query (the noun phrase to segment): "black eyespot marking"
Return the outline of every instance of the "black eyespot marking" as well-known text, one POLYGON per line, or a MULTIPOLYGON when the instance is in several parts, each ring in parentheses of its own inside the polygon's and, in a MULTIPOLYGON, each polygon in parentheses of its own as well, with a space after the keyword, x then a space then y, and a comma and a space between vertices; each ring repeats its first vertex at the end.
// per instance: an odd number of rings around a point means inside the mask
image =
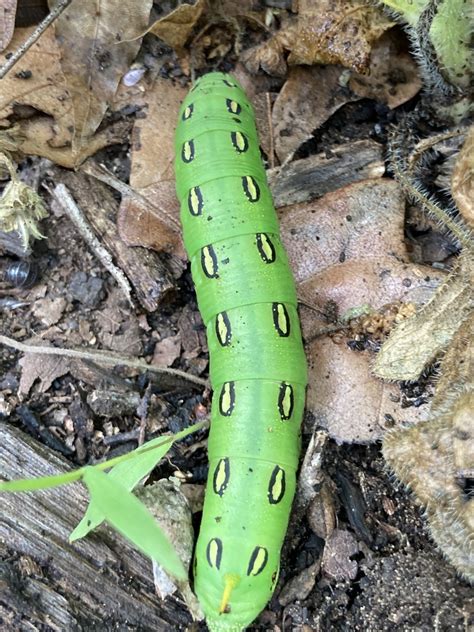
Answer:
POLYGON ((183 144, 182 148, 181 155, 183 162, 188 163, 189 163, 194 159, 195 155, 194 140, 189 140, 191 141, 185 141, 183 144))
POLYGON ((239 154, 244 153, 248 150, 249 145, 247 137, 243 133, 239 132, 231 132, 231 138, 232 144, 234 148, 239 154))
POLYGON ((201 263, 202 269, 207 278, 214 279, 219 278, 218 270, 218 266, 217 257, 214 249, 212 245, 208 245, 201 249, 201 263))
POLYGON ((208 563, 211 568, 214 567, 219 570, 221 564, 223 547, 222 540, 218 538, 214 538, 209 541, 206 550, 206 556, 208 563))
POLYGON ((273 320, 275 328, 277 332, 280 337, 288 337, 290 334, 290 321, 288 313, 286 306, 282 303, 273 303, 272 306, 273 320))
POLYGON ((231 99, 226 98, 226 106, 229 113, 237 115, 241 113, 241 105, 237 102, 231 99))
POLYGON ((194 110, 194 104, 191 103, 185 108, 182 114, 182 120, 185 121, 191 118, 192 115, 194 110))
POLYGON ((216 325, 215 327, 217 338, 221 346, 229 346, 231 342, 232 334, 230 322, 228 316, 226 312, 222 312, 217 314, 216 319, 216 325))
POLYGON ((219 460, 219 461, 214 471, 213 478, 213 489, 216 494, 222 497, 224 493, 227 488, 230 476, 230 464, 228 458, 223 458, 219 460))
POLYGON ((190 214, 194 216, 198 216, 202 214, 203 208, 203 198, 202 193, 200 187, 194 187, 190 189, 188 196, 188 207, 190 214))
POLYGON ((247 575, 256 576, 262 572, 266 565, 268 561, 268 553, 267 549, 263 547, 258 546, 254 548, 254 549, 251 555, 247 571, 247 575))
POLYGON ((279 389, 278 402, 278 409, 282 420, 289 420, 292 415, 294 407, 294 391, 292 386, 286 382, 282 382, 279 389))
POLYGON ((273 590, 278 580, 279 572, 279 568, 278 568, 272 573, 271 582, 271 590, 273 590))
POLYGON ((256 240, 258 251, 262 260, 267 264, 275 262, 276 258, 276 253, 275 248, 271 240, 267 234, 263 233, 256 233, 256 240))
POLYGON ((285 472, 280 466, 275 466, 275 467, 271 475, 268 487, 268 499, 271 504, 278 504, 283 498, 285 493, 286 487, 286 481, 285 472))
POLYGON ((257 182, 253 176, 243 176, 242 181, 243 188, 246 196, 250 202, 257 202, 260 198, 260 189, 257 182))
POLYGON ((221 390, 219 398, 219 411, 222 416, 231 416, 234 409, 235 403, 235 383, 232 381, 223 384, 221 390))

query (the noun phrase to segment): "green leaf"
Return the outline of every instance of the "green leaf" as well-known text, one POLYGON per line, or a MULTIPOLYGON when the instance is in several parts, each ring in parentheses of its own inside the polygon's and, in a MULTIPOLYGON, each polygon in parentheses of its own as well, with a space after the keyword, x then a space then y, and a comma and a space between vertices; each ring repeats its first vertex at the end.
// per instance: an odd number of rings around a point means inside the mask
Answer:
MULTIPOLYGON (((107 475, 117 481, 128 490, 132 490, 138 483, 142 479, 149 474, 171 447, 174 442, 183 438, 201 428, 206 422, 200 422, 176 434, 164 437, 160 437, 148 442, 135 450, 127 456, 134 455, 134 458, 130 458, 114 466, 107 475)), ((98 526, 105 518, 99 506, 92 499, 82 519, 69 536, 69 541, 71 542, 86 536, 92 530, 98 526)))
POLYGON ((157 562, 166 571, 177 579, 184 581, 187 577, 187 573, 181 561, 167 537, 146 507, 129 491, 104 473, 93 467, 85 467, 83 471, 83 480, 89 490, 92 502, 99 506, 105 520, 144 553, 157 562))
POLYGON ((0 492, 19 492, 34 491, 36 490, 50 488, 80 480, 83 474, 83 468, 75 471, 69 472, 62 474, 30 479, 20 479, 9 481, 0 481, 0 492))

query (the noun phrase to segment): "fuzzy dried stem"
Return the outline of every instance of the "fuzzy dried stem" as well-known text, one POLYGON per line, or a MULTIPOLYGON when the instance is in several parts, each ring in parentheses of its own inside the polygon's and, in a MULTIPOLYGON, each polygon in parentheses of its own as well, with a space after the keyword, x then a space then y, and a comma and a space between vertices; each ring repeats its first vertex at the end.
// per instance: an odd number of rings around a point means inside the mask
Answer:
POLYGON ((61 348, 27 344, 13 339, 6 336, 0 335, 0 344, 10 347, 24 353, 33 353, 45 355, 55 355, 92 361, 99 364, 112 365, 122 365, 141 370, 172 375, 184 379, 202 387, 207 389, 208 385, 206 380, 177 369, 168 368, 151 365, 144 361, 109 351, 99 350, 88 350, 61 348))

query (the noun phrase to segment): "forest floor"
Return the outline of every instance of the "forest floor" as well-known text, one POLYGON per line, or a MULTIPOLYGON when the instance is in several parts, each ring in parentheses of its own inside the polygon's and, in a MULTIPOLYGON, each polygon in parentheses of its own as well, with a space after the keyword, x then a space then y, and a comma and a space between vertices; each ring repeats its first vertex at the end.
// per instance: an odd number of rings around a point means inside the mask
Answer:
MULTIPOLYGON (((56 80, 64 56, 49 30, 0 84, 11 97, 0 103, 0 121, 5 129, 20 125, 23 140, 11 133, 18 177, 41 195, 48 212, 38 225, 44 239, 32 240, 28 259, 37 278, 24 288, 19 243, 1 238, 0 335, 31 346, 74 348, 89 352, 100 349, 154 365, 156 373, 118 361, 115 369, 86 359, 22 352, 7 344, 0 345, 0 422, 26 432, 75 468, 121 455, 164 433, 178 433, 210 410, 207 343, 179 233, 172 167, 172 138, 177 108, 189 87, 189 70, 234 72, 253 101, 270 181, 282 227, 282 235, 297 282, 310 371, 308 405, 303 424, 302 456, 317 432, 322 442, 319 466, 303 475, 316 478, 323 499, 296 500, 283 553, 279 582, 272 600, 251 629, 274 631, 464 631, 474 624, 474 602, 469 584, 460 578, 430 537, 423 507, 386 466, 381 441, 386 430, 428 420, 439 363, 427 367, 420 379, 386 384, 369 374, 371 365, 393 322, 410 306, 426 302, 452 269, 460 250, 451 237, 405 198, 386 161, 388 135, 393 126, 415 111, 422 122, 415 131, 426 136, 447 130, 424 105, 421 79, 403 30, 385 17, 377 22, 378 35, 353 44, 355 59, 287 66, 277 47, 262 50, 265 29, 250 28, 268 9, 248 13, 245 27, 236 15, 221 23, 197 16, 192 43, 176 49, 150 34, 133 54, 146 74, 130 86, 121 85, 113 100, 98 91, 97 101, 110 105, 84 134, 103 136, 74 155, 56 127, 66 115, 60 98, 68 86, 56 80), (127 279, 122 285, 111 275, 65 207, 59 184, 68 187, 91 229, 127 279), (159 372, 160 368, 178 369, 198 380, 159 372), (372 71, 363 75, 363 51, 372 71), (346 313, 357 307, 352 321, 346 313), (387 284, 381 271, 389 268, 387 284)), ((198 529, 207 472, 206 430, 178 442, 154 470, 152 480, 175 476, 193 511, 193 526, 198 529)), ((46 606, 22 619, 18 606, 4 601, 26 552, 2 525, 1 569, 10 568, 0 582, 0 613, 4 630, 61 630, 46 617, 46 606)), ((430 153, 429 191, 447 201, 446 183, 462 142, 444 143, 430 153)), ((100 606, 104 624, 72 622, 68 630, 149 630, 148 622, 128 623, 106 602, 100 606)), ((165 630, 205 629, 204 623, 193 622, 183 603, 174 597, 178 620, 164 609, 165 630)), ((45 558, 33 560, 43 569, 18 571, 22 583, 32 579, 53 585, 57 578, 46 572, 49 532, 44 534, 45 558)), ((16 28, 9 50, 14 50, 30 31, 16 28)), ((283 17, 275 10, 269 31, 283 32, 283 17)))

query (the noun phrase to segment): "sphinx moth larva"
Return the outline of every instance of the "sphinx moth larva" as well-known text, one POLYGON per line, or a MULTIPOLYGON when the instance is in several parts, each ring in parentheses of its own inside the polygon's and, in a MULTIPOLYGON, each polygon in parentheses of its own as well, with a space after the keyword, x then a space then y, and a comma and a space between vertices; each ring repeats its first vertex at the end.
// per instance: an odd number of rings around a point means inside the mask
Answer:
POLYGON ((237 630, 251 623, 270 599, 278 578, 280 553, 287 526, 296 483, 300 427, 304 405, 307 371, 297 311, 296 291, 287 256, 279 238, 279 227, 261 158, 252 108, 242 89, 231 75, 212 72, 198 80, 182 104, 176 134, 176 188, 180 203, 185 246, 188 253, 200 311, 207 330, 213 391, 211 427, 208 446, 210 466, 202 522, 194 559, 194 586, 211 630, 237 630))

